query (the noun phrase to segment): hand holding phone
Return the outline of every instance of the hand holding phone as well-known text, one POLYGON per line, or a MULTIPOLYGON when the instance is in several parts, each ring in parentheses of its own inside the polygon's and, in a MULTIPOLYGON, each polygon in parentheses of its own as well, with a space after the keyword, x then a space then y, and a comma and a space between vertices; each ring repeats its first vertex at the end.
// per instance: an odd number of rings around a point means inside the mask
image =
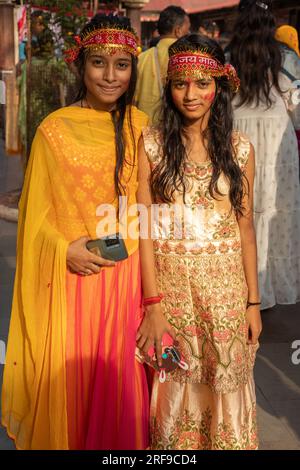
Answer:
POLYGON ((110 260, 117 261, 121 261, 128 258, 128 253, 123 239, 120 233, 115 234, 98 239, 88 241, 86 245, 87 249, 93 253, 105 259, 110 260))
POLYGON ((66 263, 67 261, 67 266, 71 272, 82 275, 96 274, 100 272, 102 266, 115 266, 115 261, 105 259, 91 252, 86 248, 86 244, 90 239, 87 237, 81 237, 81 238, 70 243, 67 252, 66 263))

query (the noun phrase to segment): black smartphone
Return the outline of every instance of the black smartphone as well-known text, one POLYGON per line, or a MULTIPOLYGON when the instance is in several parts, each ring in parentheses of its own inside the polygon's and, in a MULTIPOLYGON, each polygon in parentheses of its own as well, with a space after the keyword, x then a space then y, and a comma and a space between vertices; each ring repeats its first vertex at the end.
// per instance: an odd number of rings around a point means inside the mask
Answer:
POLYGON ((128 253, 123 239, 121 234, 117 233, 112 235, 104 237, 99 239, 88 241, 86 245, 87 249, 97 255, 105 259, 116 261, 121 261, 128 258, 128 253))

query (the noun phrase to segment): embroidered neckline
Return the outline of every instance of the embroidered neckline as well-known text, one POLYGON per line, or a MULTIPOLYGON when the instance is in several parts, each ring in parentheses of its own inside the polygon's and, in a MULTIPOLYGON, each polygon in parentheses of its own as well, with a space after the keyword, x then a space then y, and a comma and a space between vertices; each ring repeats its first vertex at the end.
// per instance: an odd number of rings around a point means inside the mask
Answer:
POLYGON ((206 167, 212 165, 211 159, 204 162, 197 162, 193 160, 186 160, 185 163, 186 166, 202 167, 206 167))

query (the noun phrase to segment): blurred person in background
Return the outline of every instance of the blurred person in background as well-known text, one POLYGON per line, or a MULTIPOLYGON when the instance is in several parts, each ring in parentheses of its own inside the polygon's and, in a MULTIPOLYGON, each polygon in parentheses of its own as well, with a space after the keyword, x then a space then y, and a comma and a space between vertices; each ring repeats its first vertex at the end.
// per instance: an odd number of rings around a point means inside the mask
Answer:
POLYGON ((157 28, 153 31, 151 39, 149 43, 149 48, 154 47, 157 45, 160 40, 160 36, 157 28))
MULTIPOLYGON (((281 68, 282 73, 286 75, 292 82, 296 83, 300 78, 300 62, 299 41, 298 34, 297 30, 293 27, 288 25, 281 25, 276 31, 275 38, 280 42, 280 46, 283 58, 282 69, 281 68)), ((293 120, 295 124, 296 132, 298 142, 299 156, 300 154, 300 131, 297 127, 297 122, 299 122, 299 118, 293 120)))
POLYGON ((180 7, 174 6, 170 6, 161 12, 158 22, 158 31, 160 39, 157 45, 144 52, 139 56, 138 65, 138 78, 135 99, 137 107, 148 115, 152 121, 155 119, 155 113, 159 106, 163 92, 163 88, 167 74, 168 58, 168 47, 181 37, 187 34, 190 29, 190 21, 188 16, 184 10, 180 7))
POLYGON ((218 40, 220 36, 220 29, 218 25, 215 21, 205 20, 200 20, 198 23, 197 28, 197 32, 200 34, 208 37, 215 40, 218 40))
POLYGON ((230 62, 236 67, 241 83, 239 95, 234 99, 235 117, 235 127, 248 135, 255 148, 256 158, 256 173, 254 191, 254 199, 255 223, 257 236, 259 279, 262 305, 262 309, 270 308, 276 304, 294 304, 300 300, 300 205, 299 164, 297 140, 294 127, 300 128, 299 105, 295 99, 295 84, 282 71, 282 66, 287 62, 275 36, 275 20, 272 0, 257 1, 253 0, 241 0, 239 6, 239 15, 235 25, 233 37, 229 47, 230 62))
POLYGON ((299 46, 299 41, 298 34, 297 30, 293 27, 289 25, 283 25, 279 27, 278 27, 276 31, 275 38, 284 45, 288 46, 288 48, 293 50, 297 55, 299 57, 300 57, 299 46))

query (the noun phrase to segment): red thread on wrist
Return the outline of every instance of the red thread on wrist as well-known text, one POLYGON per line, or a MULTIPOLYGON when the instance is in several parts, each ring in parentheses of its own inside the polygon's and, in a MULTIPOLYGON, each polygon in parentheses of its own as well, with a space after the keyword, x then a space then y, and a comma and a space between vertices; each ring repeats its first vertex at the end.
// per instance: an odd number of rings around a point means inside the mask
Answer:
POLYGON ((143 301, 143 305, 146 306, 157 304, 161 302, 163 296, 161 295, 157 295, 159 296, 149 297, 144 299, 143 301))

